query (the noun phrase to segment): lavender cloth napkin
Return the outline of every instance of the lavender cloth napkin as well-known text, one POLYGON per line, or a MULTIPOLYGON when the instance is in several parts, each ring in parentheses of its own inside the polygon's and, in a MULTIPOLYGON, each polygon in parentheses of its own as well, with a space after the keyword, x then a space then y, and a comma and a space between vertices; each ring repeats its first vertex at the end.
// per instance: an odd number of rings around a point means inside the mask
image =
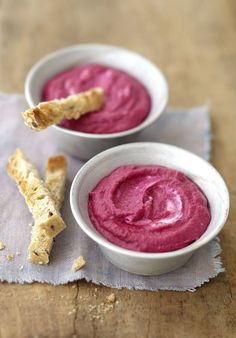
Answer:
MULTIPOLYGON (((0 180, 1 184, 0 193, 0 241, 6 245, 5 249, 0 251, 0 280, 9 282, 30 283, 35 281, 55 284, 62 284, 85 278, 88 281, 112 287, 135 289, 157 290, 161 289, 183 291, 187 290, 192 291, 197 287, 208 281, 224 270, 219 255, 221 250, 217 238, 196 252, 190 260, 181 268, 173 272, 158 277, 147 277, 130 274, 115 267, 103 256, 97 245, 82 232, 76 223, 71 212, 69 202, 69 192, 71 183, 76 173, 83 164, 83 162, 68 156, 69 165, 67 177, 67 186, 64 206, 62 212, 65 221, 68 226, 57 238, 50 259, 50 264, 46 266, 33 265, 27 261, 27 249, 30 239, 32 217, 14 182, 7 176, 5 168, 8 157, 19 146, 40 170, 43 178, 44 165, 47 157, 62 152, 53 141, 50 129, 39 133, 29 130, 23 123, 21 113, 27 106, 24 97, 20 95, 12 95, 0 94, 0 112, 1 116, 0 133, 0 180), (73 260, 82 254, 86 259, 87 263, 86 267, 74 274, 71 270, 73 260), (14 255, 13 260, 9 261, 6 255, 14 255)), ((207 106, 190 109, 168 109, 159 120, 157 124, 140 134, 140 141, 156 141, 173 144, 186 148, 209 160, 210 146, 210 126, 207 106)))

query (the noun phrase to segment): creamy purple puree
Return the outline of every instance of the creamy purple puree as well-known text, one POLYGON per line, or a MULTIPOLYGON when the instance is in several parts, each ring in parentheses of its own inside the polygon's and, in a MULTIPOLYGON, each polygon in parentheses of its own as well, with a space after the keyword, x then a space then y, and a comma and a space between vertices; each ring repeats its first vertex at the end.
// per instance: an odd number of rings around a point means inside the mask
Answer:
POLYGON ((97 112, 92 112, 84 116, 77 120, 66 120, 62 121, 61 126, 65 128, 88 133, 97 133, 101 134, 118 132, 130 129, 140 124, 147 116, 150 110, 150 97, 145 87, 138 81, 127 73, 117 69, 100 65, 92 64, 87 64, 78 66, 62 72, 55 76, 46 83, 43 89, 42 99, 47 100, 58 99, 96 87, 101 87, 104 89, 106 102, 102 109, 97 112))
POLYGON ((90 219, 97 230, 100 233, 109 241, 121 247, 136 251, 147 252, 162 252, 173 251, 185 247, 198 239, 208 227, 211 217, 207 199, 197 185, 183 174, 175 170, 160 166, 135 166, 131 165, 119 167, 110 174, 101 180, 89 195, 88 207, 90 219))

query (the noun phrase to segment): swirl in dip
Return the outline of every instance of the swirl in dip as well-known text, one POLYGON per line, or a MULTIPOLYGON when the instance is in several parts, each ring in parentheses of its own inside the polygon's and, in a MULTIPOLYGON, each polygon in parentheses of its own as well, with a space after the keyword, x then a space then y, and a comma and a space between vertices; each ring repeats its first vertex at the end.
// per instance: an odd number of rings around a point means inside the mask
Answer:
POLYGON ((113 68, 95 64, 87 64, 75 67, 60 73, 49 80, 44 86, 42 98, 45 101, 56 99, 64 98, 70 95, 85 91, 95 87, 103 87, 105 94, 105 103, 103 107, 100 111, 89 113, 77 120, 63 120, 60 125, 65 128, 88 133, 96 133, 101 134, 110 133, 114 133, 127 130, 135 127, 144 121, 149 113, 151 104, 150 97, 145 87, 133 77, 123 71, 113 68))
POLYGON ((130 165, 117 168, 112 173, 101 180, 89 195, 88 208, 90 218, 97 231, 103 235, 107 240, 121 247, 135 251, 146 252, 164 252, 173 251, 185 247, 198 239, 205 231, 211 220, 211 216, 207 199, 198 186, 183 174, 175 170, 162 166, 138 166, 130 165))

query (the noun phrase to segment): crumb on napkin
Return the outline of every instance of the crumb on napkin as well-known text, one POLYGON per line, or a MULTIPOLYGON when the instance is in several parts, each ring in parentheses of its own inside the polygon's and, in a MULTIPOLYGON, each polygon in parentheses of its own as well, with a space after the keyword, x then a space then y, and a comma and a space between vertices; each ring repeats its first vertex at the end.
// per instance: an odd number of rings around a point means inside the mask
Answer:
POLYGON ((9 253, 6 257, 6 258, 8 261, 12 261, 14 259, 14 255, 10 254, 9 253))
POLYGON ((0 250, 4 250, 5 249, 5 245, 1 242, 0 243, 0 250))
POLYGON ((72 271, 75 272, 76 272, 82 268, 86 265, 86 262, 83 256, 79 256, 76 260, 74 260, 72 267, 72 271))

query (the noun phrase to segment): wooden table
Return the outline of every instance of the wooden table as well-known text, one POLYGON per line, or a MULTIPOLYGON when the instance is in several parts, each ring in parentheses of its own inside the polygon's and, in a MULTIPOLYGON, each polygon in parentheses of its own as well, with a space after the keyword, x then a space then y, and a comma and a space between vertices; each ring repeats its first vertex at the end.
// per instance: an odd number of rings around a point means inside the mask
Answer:
POLYGON ((55 286, 38 284, 28 285, 18 285, 2 283, 0 287, 0 338, 13 337, 99 337, 103 338, 186 337, 236 337, 236 258, 236 210, 234 206, 236 202, 235 174, 236 166, 236 98, 235 94, 236 84, 236 2, 232 0, 205 1, 201 0, 164 1, 148 0, 92 1, 60 0, 56 1, 42 0, 0 0, 0 90, 11 93, 22 92, 26 74, 32 64, 44 55, 56 49, 74 44, 88 42, 100 42, 124 46, 141 53, 152 60, 162 68, 169 81, 171 98, 170 104, 176 106, 191 106, 209 103, 212 108, 211 115, 213 130, 213 143, 212 162, 225 178, 231 193, 231 212, 228 222, 220 236, 223 250, 222 258, 227 271, 193 293, 187 292, 157 292, 114 290, 119 301, 114 310, 107 312, 103 317, 104 321, 93 319, 88 305, 100 304, 112 290, 101 286, 95 291, 95 285, 81 281, 73 285, 55 286))

